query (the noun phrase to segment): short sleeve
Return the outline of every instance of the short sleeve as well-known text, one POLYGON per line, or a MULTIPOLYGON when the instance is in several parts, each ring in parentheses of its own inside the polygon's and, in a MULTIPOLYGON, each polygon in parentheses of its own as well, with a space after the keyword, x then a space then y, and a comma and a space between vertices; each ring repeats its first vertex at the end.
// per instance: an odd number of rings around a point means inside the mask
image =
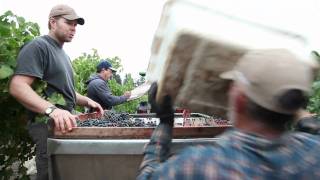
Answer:
POLYGON ((35 77, 42 79, 45 69, 45 55, 43 47, 42 48, 40 43, 35 40, 31 42, 24 45, 21 49, 18 55, 17 60, 17 64, 15 72, 15 74, 32 76, 35 77))

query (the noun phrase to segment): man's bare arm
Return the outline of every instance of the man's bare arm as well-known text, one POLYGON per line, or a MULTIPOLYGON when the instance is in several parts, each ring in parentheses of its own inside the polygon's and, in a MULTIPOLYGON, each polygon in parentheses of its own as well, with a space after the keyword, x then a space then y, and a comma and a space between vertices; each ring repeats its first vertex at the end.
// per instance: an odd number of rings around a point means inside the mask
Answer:
POLYGON ((10 83, 10 88, 9 90, 11 95, 14 97, 22 104, 31 111, 39 113, 44 114, 46 108, 47 108, 54 105, 45 100, 38 95, 31 87, 31 86, 35 79, 35 77, 19 75, 14 75, 10 83))
MULTIPOLYGON (((41 113, 39 114, 44 114, 46 109, 49 107, 53 106, 53 104, 47 101, 42 98, 33 90, 31 86, 35 79, 35 77, 20 75, 14 75, 10 83, 10 89, 9 87, 10 94, 14 97, 23 105, 28 109, 34 112, 41 113)), ((70 131, 72 127, 76 126, 76 116, 73 115, 69 112, 65 110, 56 108, 50 115, 50 117, 54 120, 55 126, 58 130, 60 130, 64 133, 66 129, 70 131)))
POLYGON ((101 114, 102 116, 103 114, 103 109, 100 104, 87 97, 82 95, 78 93, 76 93, 76 103, 81 106, 85 106, 94 108, 98 110, 101 114))

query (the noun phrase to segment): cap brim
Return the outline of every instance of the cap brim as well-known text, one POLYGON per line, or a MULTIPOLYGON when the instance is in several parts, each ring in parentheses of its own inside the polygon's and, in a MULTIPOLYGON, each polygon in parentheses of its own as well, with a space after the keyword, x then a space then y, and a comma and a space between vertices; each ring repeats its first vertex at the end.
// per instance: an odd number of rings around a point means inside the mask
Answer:
POLYGON ((72 15, 63 15, 65 16, 61 16, 65 18, 65 19, 72 20, 77 20, 77 23, 81 25, 83 25, 85 22, 83 18, 78 16, 72 15))
POLYGON ((117 70, 113 68, 108 68, 112 70, 112 72, 117 72, 117 70))
POLYGON ((233 70, 229 71, 227 71, 220 74, 219 77, 223 79, 230 80, 235 80, 236 74, 237 73, 233 70))

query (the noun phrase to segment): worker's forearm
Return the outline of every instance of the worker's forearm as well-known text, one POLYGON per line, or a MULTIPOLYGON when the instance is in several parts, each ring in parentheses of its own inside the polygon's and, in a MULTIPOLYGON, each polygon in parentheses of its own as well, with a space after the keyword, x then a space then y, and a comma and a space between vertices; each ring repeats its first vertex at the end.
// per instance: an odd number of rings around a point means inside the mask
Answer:
POLYGON ((29 84, 25 83, 12 82, 10 86, 10 94, 14 97, 23 105, 28 109, 34 112, 41 113, 43 114, 46 108, 53 105, 51 103, 43 99, 33 90, 29 84))
POLYGON ((160 123, 154 131, 151 137, 150 141, 146 146, 144 150, 144 157, 140 167, 137 179, 142 180, 149 179, 159 166, 160 166, 161 162, 165 161, 168 157, 170 150, 172 138, 173 127, 167 124, 161 123, 160 123))
POLYGON ((89 98, 85 96, 83 96, 76 92, 76 101, 77 105, 83 106, 90 107, 94 109, 99 112, 100 112, 101 117, 102 116, 104 112, 103 108, 96 102, 89 98))
POLYGON ((89 98, 80 94, 76 92, 76 101, 77 105, 84 106, 88 106, 88 102, 89 98))

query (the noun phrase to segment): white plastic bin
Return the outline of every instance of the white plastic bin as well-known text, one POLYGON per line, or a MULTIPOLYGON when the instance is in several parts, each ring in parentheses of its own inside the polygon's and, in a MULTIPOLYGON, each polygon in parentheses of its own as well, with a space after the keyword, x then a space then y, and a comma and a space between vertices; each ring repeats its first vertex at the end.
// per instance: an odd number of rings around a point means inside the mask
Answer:
POLYGON ((146 78, 148 82, 152 82, 157 81, 159 85, 157 101, 165 94, 170 94, 174 99, 175 105, 181 107, 188 108, 195 112, 225 117, 226 113, 227 99, 226 94, 228 87, 227 82, 219 78, 220 73, 232 68, 239 58, 249 49, 274 48, 287 48, 305 59, 310 56, 306 39, 301 35, 286 31, 279 28, 270 27, 262 23, 256 23, 230 15, 221 11, 214 9, 214 5, 211 1, 185 0, 171 0, 166 3, 161 16, 160 22, 155 34, 151 50, 151 55, 146 78))

